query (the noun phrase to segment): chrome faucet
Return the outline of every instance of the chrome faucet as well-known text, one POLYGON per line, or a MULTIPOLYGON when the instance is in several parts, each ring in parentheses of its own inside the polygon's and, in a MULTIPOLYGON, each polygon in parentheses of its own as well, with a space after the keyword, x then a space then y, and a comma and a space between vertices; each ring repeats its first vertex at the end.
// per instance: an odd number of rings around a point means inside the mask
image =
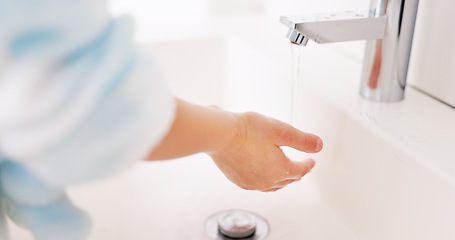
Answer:
POLYGON ((305 46, 310 39, 318 43, 327 43, 358 40, 368 40, 366 45, 360 91, 360 95, 369 100, 384 102, 395 102, 403 99, 407 75, 418 6, 419 0, 371 0, 370 11, 350 11, 334 13, 326 13, 309 15, 281 16, 281 22, 289 28, 288 37, 293 44, 305 46))

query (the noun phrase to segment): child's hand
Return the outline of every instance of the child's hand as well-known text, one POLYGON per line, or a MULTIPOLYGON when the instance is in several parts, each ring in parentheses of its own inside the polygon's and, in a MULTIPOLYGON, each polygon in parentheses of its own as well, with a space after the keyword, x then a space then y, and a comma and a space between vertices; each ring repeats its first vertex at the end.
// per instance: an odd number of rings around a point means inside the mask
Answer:
POLYGON ((317 136, 302 132, 285 123, 254 113, 237 114, 209 107, 204 107, 176 99, 177 109, 173 125, 167 135, 148 157, 149 160, 160 160, 177 158, 200 152, 205 152, 209 154, 225 176, 240 187, 245 189, 265 191, 275 191, 295 181, 299 180, 314 167, 315 162, 310 159, 303 162, 291 161, 285 155, 279 146, 288 146, 304 152, 312 153, 319 152, 322 148, 322 140, 317 136))
POLYGON ((291 183, 299 180, 312 169, 315 164, 314 160, 310 159, 303 162, 293 161, 286 157, 279 146, 288 146, 309 153, 314 153, 319 152, 322 148, 322 140, 318 137, 314 135, 302 132, 285 123, 261 115, 256 113, 246 113, 235 115, 239 120, 240 134, 233 139, 229 145, 215 152, 209 153, 217 165, 227 178, 240 187, 244 189, 265 191, 266 192, 278 190, 291 183))

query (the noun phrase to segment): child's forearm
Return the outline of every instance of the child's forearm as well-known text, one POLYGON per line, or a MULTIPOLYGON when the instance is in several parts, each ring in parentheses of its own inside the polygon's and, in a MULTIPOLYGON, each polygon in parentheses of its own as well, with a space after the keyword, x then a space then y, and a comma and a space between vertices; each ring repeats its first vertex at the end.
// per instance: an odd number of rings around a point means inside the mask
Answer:
POLYGON ((148 159, 153 160, 175 158, 201 152, 206 152, 211 156, 215 163, 226 176, 230 180, 242 188, 266 191, 275 191, 291 183, 299 180, 312 169, 315 163, 312 159, 301 161, 293 161, 284 154, 280 147, 287 146, 309 153, 319 152, 322 148, 323 142, 318 136, 303 132, 285 123, 254 113, 235 114, 213 108, 200 106, 177 100, 177 113, 171 129, 160 145, 153 150, 148 159))
POLYGON ((176 99, 176 116, 169 132, 157 147, 149 155, 148 160, 163 160, 176 158, 202 152, 212 152, 220 149, 227 145, 242 133, 243 124, 239 123, 240 120, 232 113, 226 112, 215 108, 200 106, 176 99))

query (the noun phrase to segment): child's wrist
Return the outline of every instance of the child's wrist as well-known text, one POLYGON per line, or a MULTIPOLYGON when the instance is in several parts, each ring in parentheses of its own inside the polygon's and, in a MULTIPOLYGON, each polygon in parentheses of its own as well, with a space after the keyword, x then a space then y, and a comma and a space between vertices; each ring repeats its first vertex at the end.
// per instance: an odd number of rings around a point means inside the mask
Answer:
POLYGON ((221 154, 227 154, 225 153, 233 154, 240 150, 246 140, 247 124, 247 120, 244 113, 237 113, 225 112, 229 123, 226 129, 226 136, 219 146, 214 150, 206 153, 211 156, 215 156, 221 154))

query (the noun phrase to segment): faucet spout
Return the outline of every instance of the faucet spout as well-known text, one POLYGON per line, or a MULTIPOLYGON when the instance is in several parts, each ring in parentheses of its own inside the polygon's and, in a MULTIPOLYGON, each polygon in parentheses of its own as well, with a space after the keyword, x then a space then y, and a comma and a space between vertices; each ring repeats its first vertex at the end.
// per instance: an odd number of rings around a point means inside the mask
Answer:
POLYGON ((291 28, 290 28, 287 34, 287 38, 292 42, 290 43, 303 46, 306 46, 309 40, 309 38, 304 35, 296 30, 297 29, 291 28))
POLYGON ((318 43, 328 43, 359 40, 369 40, 382 39, 384 36, 386 21, 386 16, 373 16, 373 14, 368 11, 344 11, 346 12, 327 13, 307 15, 281 16, 280 22, 289 27, 288 37, 292 43, 305 46, 309 39, 310 39, 318 43))
POLYGON ((383 102, 394 102, 403 100, 410 57, 419 0, 371 0, 370 11, 348 11, 337 13, 329 13, 306 15, 282 16, 280 21, 290 29, 287 36, 290 41, 295 44, 305 46, 310 39, 318 43, 329 43, 359 40, 367 40, 364 59, 360 92, 361 96, 369 100, 383 102))

